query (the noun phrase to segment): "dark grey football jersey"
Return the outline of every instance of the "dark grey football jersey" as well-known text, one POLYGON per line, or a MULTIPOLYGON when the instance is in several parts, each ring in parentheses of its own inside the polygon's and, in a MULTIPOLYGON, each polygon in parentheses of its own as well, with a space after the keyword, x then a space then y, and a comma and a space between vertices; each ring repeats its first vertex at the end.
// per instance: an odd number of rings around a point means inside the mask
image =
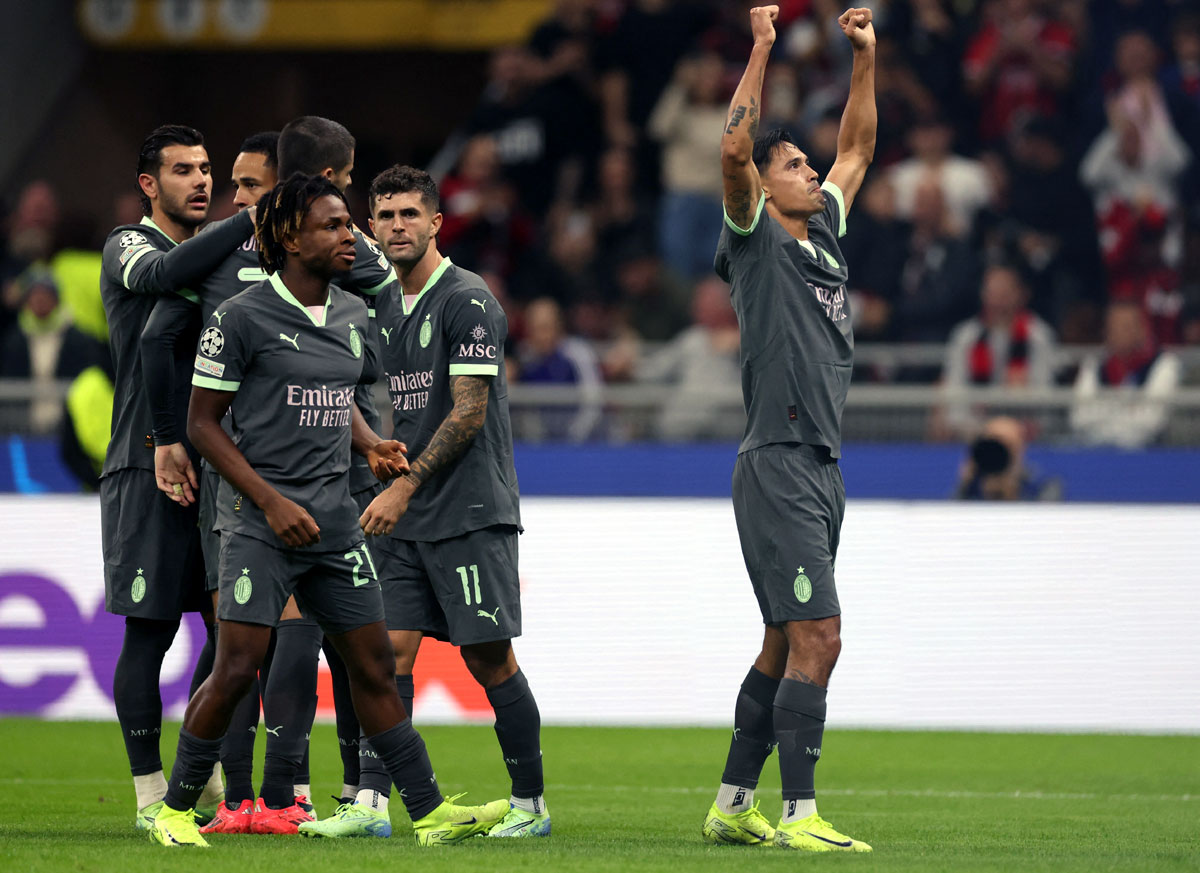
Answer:
POLYGON ((488 377, 489 395, 484 425, 461 457, 426 481, 414 494, 408 510, 394 529, 393 536, 404 540, 437 541, 498 524, 520 525, 518 488, 514 464, 503 352, 508 326, 504 312, 479 276, 456 266, 445 257, 410 308, 405 302, 402 288, 396 284, 378 296, 376 303, 384 373, 393 407, 393 437, 407 444, 409 457, 416 459, 453 407, 449 379, 456 374, 488 377))
MULTIPOLYGON (((260 264, 256 237, 251 236, 214 271, 197 289, 205 322, 222 303, 254 284, 268 279, 260 264)), ((356 244, 356 258, 352 269, 335 283, 340 287, 368 298, 376 296, 381 290, 396 281, 395 270, 371 239, 355 228, 356 244)), ((377 482, 363 457, 356 454, 352 458, 351 487, 354 492, 364 490, 377 482)), ((370 427, 378 433, 382 426, 381 416, 373 401, 371 389, 365 386, 358 393, 358 405, 370 427)), ((364 340, 371 345, 378 361, 378 339, 372 326, 361 326, 364 340)), ((373 306, 368 305, 374 318, 373 306)))
MULTIPOLYGON (((366 305, 359 297, 331 286, 323 319, 317 320, 290 292, 276 273, 219 306, 202 332, 192 378, 193 386, 233 392, 234 441, 251 466, 283 495, 307 509, 321 530, 320 551, 347 547, 361 541, 357 507, 351 496, 349 477, 352 406, 367 356, 363 334, 368 318, 366 305)), ((262 511, 223 480, 218 493, 216 528, 279 544, 262 511)))
POLYGON ((731 285, 731 299, 740 324, 742 386, 748 423, 738 452, 778 443, 803 443, 828 447, 833 457, 840 457, 842 415, 850 381, 853 356, 853 339, 849 302, 846 291, 847 267, 836 240, 846 232, 842 193, 828 180, 821 187, 826 193, 826 208, 809 219, 807 244, 796 239, 766 213, 762 198, 750 230, 738 229, 727 216, 713 264, 718 275, 731 285))
MULTIPOLYGON (((147 216, 140 224, 120 226, 111 232, 104 245, 102 259, 101 294, 109 329, 109 340, 115 371, 111 440, 107 451, 102 476, 127 468, 154 469, 154 449, 151 412, 143 387, 140 335, 161 290, 155 287, 152 271, 156 253, 166 252, 177 245, 147 216)), ((186 417, 188 361, 191 354, 180 354, 177 376, 177 414, 186 417)))

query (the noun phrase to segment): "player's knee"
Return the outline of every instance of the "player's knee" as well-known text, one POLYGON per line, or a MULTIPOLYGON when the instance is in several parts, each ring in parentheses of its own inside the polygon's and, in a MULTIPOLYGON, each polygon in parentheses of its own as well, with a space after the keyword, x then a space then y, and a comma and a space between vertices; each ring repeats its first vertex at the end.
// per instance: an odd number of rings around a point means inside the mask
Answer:
POLYGON ((235 702, 240 701, 256 677, 259 666, 255 659, 247 656, 224 657, 215 665, 209 680, 205 684, 210 692, 214 692, 235 702))
POLYGON ((510 640, 497 642, 463 646, 460 651, 466 667, 479 684, 486 688, 494 686, 512 676, 518 669, 510 640))
POLYGON ((813 637, 813 648, 830 667, 837 661, 841 650, 841 640, 839 631, 836 627, 831 626, 822 628, 813 637))

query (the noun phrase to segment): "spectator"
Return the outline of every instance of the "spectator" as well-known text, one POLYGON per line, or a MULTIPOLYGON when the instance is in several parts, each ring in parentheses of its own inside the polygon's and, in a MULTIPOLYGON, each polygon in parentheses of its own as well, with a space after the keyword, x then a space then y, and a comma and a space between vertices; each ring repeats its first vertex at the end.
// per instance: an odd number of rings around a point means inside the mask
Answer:
POLYGON ((536 417, 522 418, 523 430, 528 433, 531 429, 539 439, 564 439, 574 442, 581 442, 594 435, 602 413, 602 382, 596 357, 589 344, 567 335, 561 307, 552 298, 541 298, 531 302, 524 311, 525 337, 518 350, 521 383, 533 384, 568 385, 578 386, 579 401, 578 407, 564 406, 547 407, 537 410, 536 417))
POLYGON ((672 82, 663 93, 649 120, 648 133, 662 144, 662 172, 664 191, 660 204, 659 221, 660 250, 667 265, 683 278, 693 280, 712 272, 712 256, 721 232, 723 183, 719 166, 711 160, 712 152, 719 146, 721 130, 726 120, 728 105, 723 80, 724 68, 719 56, 709 53, 680 61, 672 82))
POLYGON ((995 417, 986 422, 977 438, 970 444, 968 457, 961 466, 956 498, 971 500, 1013 500, 1036 501, 1059 500, 1063 497, 1061 480, 1040 476, 1037 470, 1026 463, 1024 429, 1022 423, 1010 417, 995 417))
POLYGON ((907 220, 912 217, 918 187, 931 178, 940 186, 946 210, 946 223, 943 230, 963 239, 972 231, 976 214, 992 200, 992 193, 989 174, 982 162, 952 153, 954 130, 951 124, 942 117, 935 116, 917 120, 909 132, 908 143, 912 157, 894 166, 889 173, 896 192, 898 214, 907 220))
POLYGON ((639 339, 665 343, 689 325, 690 297, 687 288, 666 270, 652 247, 643 243, 625 251, 619 256, 615 274, 618 296, 617 304, 619 324, 624 330, 633 332, 639 339))
POLYGON ((975 290, 979 285, 981 265, 974 248, 955 232, 956 225, 945 200, 943 182, 936 174, 919 181, 913 193, 908 255, 900 271, 898 292, 893 301, 893 338, 903 342, 945 342, 955 324, 968 315, 972 308, 975 290))
POLYGON ((656 226, 653 204, 645 199, 636 185, 636 173, 632 152, 628 149, 613 147, 604 152, 599 163, 599 193, 593 209, 599 256, 604 264, 614 263, 619 253, 655 236, 656 226))
POLYGON ((480 134, 467 142, 460 157, 457 172, 443 180, 440 188, 443 217, 443 224, 439 234, 439 244, 444 252, 456 262, 475 272, 492 272, 511 279, 534 240, 535 228, 532 220, 519 209, 516 192, 500 175, 495 138, 480 134))
MULTIPOLYGON (((855 203, 852 215, 848 220, 848 232, 839 245, 847 262, 856 265, 850 276, 851 315, 856 339, 875 340, 891 340, 892 308, 899 295, 901 273, 909 254, 907 227, 896 218, 895 193, 887 173, 873 174, 868 172, 866 183, 855 203)), ((874 379, 885 378, 890 374, 877 372, 870 375, 874 379)))
POLYGON ((20 308, 16 324, 9 327, 4 336, 0 358, 0 378, 32 380, 39 387, 38 396, 29 406, 30 427, 38 432, 50 431, 57 423, 63 407, 52 382, 73 379, 86 368, 103 360, 104 349, 99 342, 75 329, 71 324, 69 311, 61 305, 57 285, 49 271, 31 270, 18 279, 15 286, 20 289, 20 308))
POLYGON ((691 307, 692 325, 660 349, 640 362, 636 369, 636 381, 671 384, 675 386, 658 415, 657 429, 659 437, 667 442, 706 439, 737 439, 744 423, 741 417, 730 412, 740 408, 739 326, 730 299, 729 285, 714 276, 702 281, 695 289, 691 307))
POLYGON ((1035 0, 996 0, 985 7, 985 22, 969 41, 964 58, 964 82, 967 93, 980 101, 979 133, 983 144, 999 143, 1016 130, 1031 115, 1054 115, 1060 108, 1071 81, 1075 46, 1075 37, 1066 25, 1042 16, 1035 0))
MULTIPOLYGON (((1108 269, 1110 298, 1139 300, 1155 320, 1156 333, 1163 342, 1177 339, 1178 319, 1183 303, 1177 270, 1182 256, 1183 221, 1176 188, 1191 156, 1172 124, 1159 86, 1148 77, 1130 81, 1109 104, 1109 126, 1090 148, 1080 167, 1081 178, 1092 191, 1104 262, 1108 269)), ((1137 34, 1122 38, 1122 44, 1133 37, 1137 34)))
MULTIPOLYGON (((1053 383, 1054 336, 1051 328, 1027 308, 1028 292, 1020 274, 1011 266, 995 265, 986 270, 982 282, 980 314, 953 328, 948 342, 943 373, 943 386, 951 391, 992 385, 1013 388, 1046 388, 1053 383)), ((946 421, 952 431, 960 433, 970 430, 978 421, 978 412, 973 412, 964 402, 952 402, 945 411, 946 421)))
POLYGON ((596 300, 603 296, 604 290, 597 262, 597 244, 594 223, 589 213, 579 210, 568 214, 561 220, 551 224, 549 240, 543 251, 538 253, 513 287, 514 296, 525 302, 540 297, 552 297, 566 310, 578 302, 596 300))
POLYGON ((1140 448, 1156 441, 1165 431, 1170 411, 1170 400, 1179 384, 1181 365, 1176 356, 1161 349, 1154 340, 1145 311, 1134 301, 1117 301, 1109 305, 1106 318, 1105 345, 1102 357, 1089 357, 1082 366, 1075 383, 1075 399, 1071 412, 1071 428, 1082 443, 1113 445, 1125 448, 1140 448))

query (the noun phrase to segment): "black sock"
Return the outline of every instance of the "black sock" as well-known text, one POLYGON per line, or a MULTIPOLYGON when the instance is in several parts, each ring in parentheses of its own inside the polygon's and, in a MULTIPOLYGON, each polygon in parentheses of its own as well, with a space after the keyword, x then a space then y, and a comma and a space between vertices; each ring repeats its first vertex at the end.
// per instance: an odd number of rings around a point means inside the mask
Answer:
POLYGON ((406 674, 399 674, 395 676, 395 682, 397 690, 406 711, 411 719, 413 716, 413 705, 415 694, 415 688, 413 674, 410 673, 406 674))
POLYGON ((343 769, 343 784, 356 787, 359 782, 359 744, 360 726, 353 708, 348 676, 344 663, 331 642, 326 638, 323 647, 331 674, 336 721, 336 730, 343 769))
POLYGON ((415 822, 441 804, 443 800, 422 738, 412 725, 411 719, 406 719, 390 729, 369 738, 369 747, 375 750, 396 785, 411 819, 415 822))
POLYGON ((175 810, 194 809, 196 803, 210 777, 219 758, 222 739, 205 740, 195 737, 185 729, 181 729, 175 762, 168 783, 166 805, 175 810))
POLYGON ((514 676, 485 691, 495 713, 495 730, 512 783, 512 796, 519 798, 536 798, 544 793, 542 754, 540 747, 540 712, 523 673, 519 668, 514 676))
POLYGON ((774 707, 780 681, 767 676, 752 666, 741 686, 735 707, 734 731, 721 783, 755 789, 764 764, 775 745, 774 707))
POLYGON ((206 641, 199 654, 193 672, 189 690, 189 701, 196 691, 211 672, 215 658, 217 626, 215 622, 205 622, 206 636, 206 641))
POLYGON ((785 678, 780 683, 774 703, 774 723, 778 746, 782 786, 783 801, 815 798, 814 770, 820 756, 826 709, 826 688, 785 678))
POLYGON ((122 649, 115 668, 113 680, 113 696, 133 776, 141 776, 162 770, 159 742, 161 733, 162 707, 159 683, 162 663, 178 629, 179 620, 165 621, 126 617, 122 649))
POLYGON ((264 721, 267 733, 263 780, 260 795, 269 808, 278 809, 292 806, 294 802, 294 784, 305 755, 316 708, 316 688, 317 656, 323 635, 318 623, 306 619, 281 621, 276 630, 276 643, 273 664, 263 695, 264 721))
POLYGON ((221 747, 221 762, 226 782, 226 804, 231 809, 236 809, 246 800, 254 800, 252 777, 254 750, 260 710, 260 681, 256 678, 243 698, 235 709, 221 747))

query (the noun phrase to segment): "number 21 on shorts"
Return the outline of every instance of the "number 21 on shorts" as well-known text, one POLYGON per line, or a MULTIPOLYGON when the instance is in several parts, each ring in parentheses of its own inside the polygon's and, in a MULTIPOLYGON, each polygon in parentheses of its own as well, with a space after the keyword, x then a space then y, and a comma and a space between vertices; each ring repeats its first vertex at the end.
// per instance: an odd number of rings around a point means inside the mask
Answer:
POLYGON ((455 568, 461 579, 463 587, 465 602, 468 606, 472 604, 470 584, 473 578, 475 604, 482 604, 480 581, 477 565, 473 564, 468 566, 460 566, 455 568), (470 570, 470 577, 467 575, 470 570))
POLYGON ((365 543, 359 548, 346 553, 343 558, 354 562, 352 569, 352 576, 354 588, 368 584, 378 578, 375 566, 372 558, 365 543), (363 578, 360 571, 364 563, 364 556, 366 563, 370 570, 370 578, 363 578))

